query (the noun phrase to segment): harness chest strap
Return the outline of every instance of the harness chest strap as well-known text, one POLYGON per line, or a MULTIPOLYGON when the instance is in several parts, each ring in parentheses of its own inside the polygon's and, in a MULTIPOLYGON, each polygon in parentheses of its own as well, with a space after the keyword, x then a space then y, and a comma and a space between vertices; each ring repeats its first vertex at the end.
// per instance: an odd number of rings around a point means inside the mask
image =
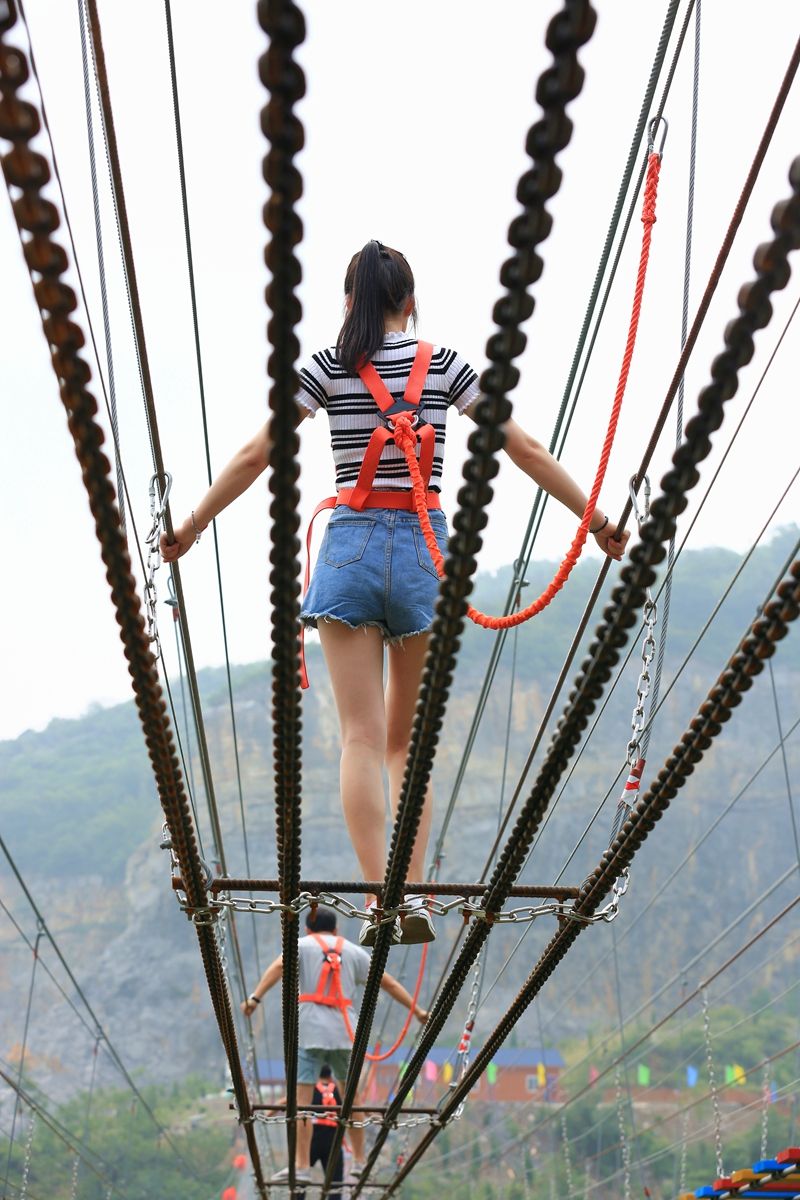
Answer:
MULTIPOLYGON (((344 505, 358 511, 368 508, 383 508, 413 511, 415 507, 413 493, 408 490, 382 491, 372 487, 384 448, 394 438, 392 427, 381 425, 374 429, 367 446, 355 486, 349 489, 340 489, 336 496, 326 498, 316 506, 308 526, 306 541, 306 564, 304 576, 303 595, 307 592, 310 580, 311 539, 314 521, 320 512, 344 505)), ((420 340, 402 400, 395 400, 373 364, 369 362, 359 369, 359 375, 383 416, 388 420, 402 412, 409 412, 418 408, 433 353, 433 345, 420 340)), ((425 484, 428 509, 439 509, 441 505, 438 493, 427 490, 432 472, 435 452, 435 428, 427 424, 414 431, 420 446, 419 459, 420 473, 425 484)), ((300 664, 301 686, 304 690, 309 685, 304 652, 304 627, 300 629, 300 664)))

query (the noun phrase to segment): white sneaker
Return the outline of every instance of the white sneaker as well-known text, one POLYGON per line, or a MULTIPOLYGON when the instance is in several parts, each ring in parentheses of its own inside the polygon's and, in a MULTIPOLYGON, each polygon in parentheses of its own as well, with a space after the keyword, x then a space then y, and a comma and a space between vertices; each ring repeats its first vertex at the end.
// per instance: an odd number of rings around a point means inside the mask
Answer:
POLYGON ((407 945, 427 943, 435 940, 436 935, 431 916, 428 910, 427 897, 420 895, 408 895, 405 901, 406 905, 410 906, 411 910, 400 917, 402 933, 401 938, 401 944, 407 945))
MULTIPOLYGON (((372 915, 363 922, 358 937, 359 944, 364 947, 373 947, 375 943, 377 932, 380 926, 374 915, 378 903, 372 902, 366 910, 372 915)), ((392 926, 392 944, 398 944, 401 940, 401 930, 399 918, 396 918, 392 926)))
MULTIPOLYGON (((298 1184, 309 1184, 313 1181, 310 1169, 305 1169, 295 1168, 295 1182, 298 1184)), ((270 1178, 270 1183, 289 1183, 289 1167, 287 1166, 273 1174, 270 1178)))

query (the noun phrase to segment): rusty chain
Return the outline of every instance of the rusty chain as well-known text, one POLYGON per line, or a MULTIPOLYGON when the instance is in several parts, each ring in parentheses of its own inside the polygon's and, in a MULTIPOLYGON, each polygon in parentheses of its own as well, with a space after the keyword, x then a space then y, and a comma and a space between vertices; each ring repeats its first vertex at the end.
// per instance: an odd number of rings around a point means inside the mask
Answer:
MULTIPOLYGON (((26 54, 6 39, 18 20, 15 0, 1 0, 0 5, 0 137, 12 145, 2 156, 2 167, 52 362, 88 495, 148 753, 188 901, 197 909, 207 905, 207 895, 191 815, 154 659, 149 643, 116 502, 109 461, 101 448, 105 437, 96 419, 97 404, 88 387, 92 371, 80 353, 86 341, 82 331, 71 317, 77 308, 76 294, 62 278, 68 267, 67 253, 52 236, 62 223, 57 207, 41 194, 51 175, 48 161, 30 145, 42 127, 38 110, 18 94, 31 73, 26 54)), ((242 1073, 233 1019, 212 929, 196 928, 214 1010, 230 1065, 240 1116, 245 1122, 250 1152, 260 1191, 265 1196, 258 1149, 248 1121, 250 1104, 242 1073)))
MULTIPOLYGON (((271 352, 268 361, 271 447, 269 452, 271 505, 272 709, 276 833, 281 905, 288 906, 300 890, 301 783, 300 628, 299 616, 300 570, 297 410, 295 400, 299 380, 295 368, 300 348, 295 331, 302 314, 296 291, 301 279, 301 266, 294 250, 302 238, 302 223, 294 207, 302 192, 302 177, 293 160, 305 142, 303 127, 293 108, 305 93, 305 77, 293 54, 305 37, 304 17, 293 0, 258 0, 257 19, 270 44, 259 60, 259 76, 270 97, 261 112, 261 126, 270 146, 263 161, 263 177, 271 192, 262 213, 270 237, 264 253, 270 279, 265 296, 271 315, 267 328, 271 352)), ((285 906, 282 912, 283 998, 283 1030, 287 1096, 290 1117, 296 1110, 299 969, 297 916, 285 906)), ((287 1127, 290 1185, 294 1182, 296 1127, 292 1120, 287 1127)))
MULTIPOLYGON (((697 414, 687 423, 684 439, 673 455, 672 466, 661 481, 662 488, 611 598, 530 795, 496 867, 483 904, 492 909, 515 876, 557 784, 608 681, 655 576, 654 566, 662 560, 677 517, 687 505, 686 495, 699 481, 698 465, 711 451, 711 435, 722 425, 725 404, 737 391, 739 370, 754 357, 754 332, 768 324, 772 313, 770 294, 786 286, 791 274, 787 255, 800 246, 800 156, 792 164, 788 175, 793 194, 772 209, 773 240, 758 247, 753 258, 757 278, 739 289, 739 315, 724 329, 725 350, 712 361, 711 382, 699 393, 697 414)), ((618 879, 741 698, 800 611, 800 563, 796 563, 761 617, 757 619, 681 742, 643 798, 639 800, 580 893, 575 912, 594 913, 618 879)), ((505 1014, 442 1111, 445 1121, 476 1080, 585 926, 570 921, 554 935, 510 1009, 505 1014)), ((460 955, 440 993, 393 1103, 402 1103, 445 1019, 461 984, 461 971, 476 955, 485 936, 481 923, 473 924, 460 955)), ((435 1131, 425 1137, 386 1191, 389 1196, 429 1146, 435 1131)))
MULTIPOLYGON (((493 491, 491 483, 498 471, 497 456, 504 443, 502 427, 512 414, 509 396, 520 376, 514 362, 524 351, 527 340, 521 326, 532 314, 536 303, 529 290, 542 274, 543 260, 537 248, 549 235, 553 221, 546 204, 558 191, 563 174, 555 159, 570 141, 573 126, 566 110, 582 89, 585 74, 578 60, 578 50, 591 38, 597 16, 589 0, 565 0, 549 23, 544 41, 553 58, 538 80, 535 96, 543 112, 527 133, 526 148, 532 163, 520 178, 516 195, 523 209, 508 228, 508 242, 513 251, 499 270, 503 293, 492 310, 497 329, 486 343, 490 364, 480 379, 482 397, 475 411, 476 429, 467 440, 470 454, 464 466, 462 486, 433 625, 430 650, 424 668, 398 810, 391 841, 383 902, 393 908, 399 901, 420 819, 442 725, 478 552, 493 491)), ((378 930, 343 1097, 348 1109, 353 1103, 391 942, 390 930, 378 930)), ((382 1130, 367 1160, 364 1182, 375 1162, 386 1132, 382 1130)), ((341 1142, 340 1136, 334 1145, 325 1186, 330 1187, 335 1156, 341 1142)), ((450 1009, 470 969, 460 970, 458 988, 452 995, 450 1009)), ((408 1071, 400 1087, 405 1096, 410 1086, 408 1071)), ((361 1180, 353 1192, 353 1200, 359 1194, 361 1180)))

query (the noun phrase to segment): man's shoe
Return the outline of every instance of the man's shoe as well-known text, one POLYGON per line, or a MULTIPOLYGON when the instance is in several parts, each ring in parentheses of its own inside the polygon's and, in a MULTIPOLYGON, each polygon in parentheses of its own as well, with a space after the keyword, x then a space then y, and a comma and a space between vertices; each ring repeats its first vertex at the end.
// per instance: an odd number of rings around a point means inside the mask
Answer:
POLYGON ((431 916, 428 910, 426 896, 411 895, 406 898, 406 903, 412 910, 400 916, 401 928, 401 944, 407 945, 427 943, 435 940, 436 935, 431 916))
MULTIPOLYGON (((369 948, 374 946, 378 930, 380 926, 374 915, 376 907, 374 903, 367 909, 372 915, 363 922, 358 937, 359 944, 363 947, 369 948)), ((392 926, 392 944, 398 944, 401 940, 401 931, 399 918, 396 918, 392 926)))
MULTIPOLYGON (((309 1169, 305 1169, 295 1168, 295 1182, 298 1184, 310 1184, 312 1181, 312 1176, 309 1169)), ((270 1178, 270 1183, 289 1183, 289 1167, 287 1166, 273 1174, 270 1178)))
POLYGON ((365 1168, 365 1163, 361 1162, 352 1162, 349 1173, 352 1178, 359 1179, 363 1173, 365 1168))

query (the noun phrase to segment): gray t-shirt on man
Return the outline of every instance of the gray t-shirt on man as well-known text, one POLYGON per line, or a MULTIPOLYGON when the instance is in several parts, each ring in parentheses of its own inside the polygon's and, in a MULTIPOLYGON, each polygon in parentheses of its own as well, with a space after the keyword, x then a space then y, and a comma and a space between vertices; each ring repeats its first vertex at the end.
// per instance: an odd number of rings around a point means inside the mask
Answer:
MULTIPOLYGON (((341 1010, 332 1006, 304 1002, 299 1005, 299 1046, 303 1049, 350 1049, 351 1045, 341 1010)), ((354 1029, 358 1018, 358 1007, 355 1003, 356 990, 367 980, 370 958, 366 950, 344 939, 341 948, 341 985, 343 995, 354 1002, 347 1010, 351 1025, 354 1029)), ((324 963, 323 950, 313 935, 299 938, 299 994, 315 993, 324 963)), ((318 935, 331 950, 335 947, 337 935, 325 933, 318 935)))

